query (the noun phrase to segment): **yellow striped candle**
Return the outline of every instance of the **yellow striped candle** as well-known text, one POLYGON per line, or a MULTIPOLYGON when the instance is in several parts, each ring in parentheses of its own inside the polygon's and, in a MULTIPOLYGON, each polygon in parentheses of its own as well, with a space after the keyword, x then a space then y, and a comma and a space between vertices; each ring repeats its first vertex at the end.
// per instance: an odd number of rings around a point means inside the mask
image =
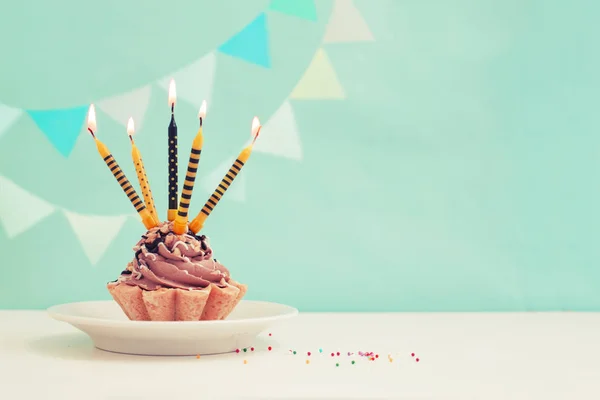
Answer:
POLYGON ((183 187, 177 215, 173 225, 173 231, 179 235, 187 233, 187 227, 189 206, 191 201, 193 189, 203 144, 203 129, 202 131, 203 121, 206 116, 206 102, 204 101, 201 106, 198 114, 200 127, 193 141, 186 175, 183 187))
POLYGON ((132 147, 132 157, 138 180, 145 202, 146 207, 154 219, 157 226, 160 222, 157 213, 148 179, 145 170, 141 154, 134 141, 133 136, 135 133, 135 128, 133 119, 129 118, 127 126, 127 131, 132 147))
POLYGON ((95 109, 92 104, 89 109, 88 118, 88 130, 94 139, 99 153, 121 187, 140 216, 147 229, 150 229, 157 225, 152 216, 141 200, 112 155, 108 149, 96 136, 96 124, 95 109))
POLYGON ((201 230, 206 220, 224 194, 249 158, 251 154, 253 145, 258 137, 261 128, 260 123, 257 117, 253 117, 251 133, 252 131, 253 140, 248 146, 243 149, 213 193, 209 198, 202 209, 189 225, 189 229, 195 234, 201 230))

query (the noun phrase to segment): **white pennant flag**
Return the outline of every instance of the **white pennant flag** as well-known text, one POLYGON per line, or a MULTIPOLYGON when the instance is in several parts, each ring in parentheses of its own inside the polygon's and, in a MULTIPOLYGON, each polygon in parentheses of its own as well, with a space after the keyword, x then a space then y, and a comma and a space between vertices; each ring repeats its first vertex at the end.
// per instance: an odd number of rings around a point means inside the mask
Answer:
POLYGON ((0 222, 6 231, 9 238, 13 238, 26 231, 50 215, 56 210, 55 206, 23 189, 7 178, 0 176, 0 222))
POLYGON ((146 113, 149 105, 151 94, 151 86, 148 85, 141 88, 122 94, 101 100, 97 103, 97 107, 121 125, 126 126, 129 117, 133 117, 137 131, 141 130, 146 113))
POLYGON ((254 150, 258 152, 267 153, 296 160, 301 160, 303 154, 296 121, 292 108, 289 102, 285 101, 282 105, 261 129, 259 137, 254 146, 254 150))
POLYGON ((171 78, 175 80, 177 85, 177 97, 186 101, 199 108, 205 99, 210 106, 216 62, 216 57, 214 53, 209 54, 187 66, 158 81, 159 86, 168 91, 171 78))
POLYGON ((0 105, 0 136, 2 136, 12 125, 23 112, 21 109, 14 108, 1 104, 0 105))
MULTIPOLYGON (((205 177, 202 177, 202 188, 208 193, 212 194, 231 167, 234 160, 230 162, 224 162, 222 163, 205 177)), ((228 188, 223 197, 225 199, 233 200, 239 202, 244 202, 246 199, 246 185, 243 168, 239 175, 237 175, 232 183, 228 188)))
POLYGON ((352 0, 335 0, 331 16, 327 26, 324 38, 324 43, 333 43, 375 41, 371 32, 356 6, 354 5, 352 0))
POLYGON ((112 242, 117 236, 127 219, 129 215, 109 216, 83 215, 65 210, 62 210, 67 218, 85 253, 92 265, 95 265, 102 257, 112 242))

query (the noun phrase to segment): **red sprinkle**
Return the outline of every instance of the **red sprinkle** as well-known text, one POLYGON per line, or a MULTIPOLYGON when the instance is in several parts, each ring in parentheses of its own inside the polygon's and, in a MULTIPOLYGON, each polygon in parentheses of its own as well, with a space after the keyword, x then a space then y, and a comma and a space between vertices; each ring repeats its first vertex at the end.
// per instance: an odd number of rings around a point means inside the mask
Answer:
POLYGON ((236 351, 235 349, 236 353, 240 353, 240 349, 236 349, 236 351))
POLYGON ((311 356, 311 352, 308 352, 307 355, 310 356, 311 356))
POLYGON ((411 353, 411 356, 414 357, 415 355, 415 353, 411 353))
POLYGON ((372 357, 371 356, 370 360, 373 361, 376 359, 372 357))
POLYGON ((340 352, 335 353, 338 355, 336 356, 340 356, 340 352))
POLYGON ((271 345, 270 347, 269 345, 268 350, 271 351, 272 349, 271 345))
POLYGON ((254 347, 251 347, 251 351, 254 351, 254 347))
POLYGON ((333 353, 331 353, 331 356, 334 357, 336 355, 333 353))
POLYGON ((272 334, 270 333, 267 335, 272 336, 272 334))
POLYGON ((414 361, 419 362, 419 358, 415 358, 417 359, 414 361))
POLYGON ((376 353, 375 358, 379 358, 379 355, 377 354, 376 353))

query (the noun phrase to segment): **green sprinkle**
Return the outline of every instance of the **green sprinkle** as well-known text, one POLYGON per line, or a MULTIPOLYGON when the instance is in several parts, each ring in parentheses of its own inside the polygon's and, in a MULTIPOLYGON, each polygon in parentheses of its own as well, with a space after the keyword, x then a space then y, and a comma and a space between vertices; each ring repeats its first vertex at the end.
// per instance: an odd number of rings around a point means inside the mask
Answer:
POLYGON ((319 351, 321 354, 323 350, 320 348, 319 351))
POLYGON ((336 363, 336 367, 339 367, 339 363, 336 363))
POLYGON ((296 355, 298 353, 295 351, 293 351, 293 354, 296 355))
POLYGON ((355 361, 354 360, 350 363, 355 364, 355 361))
POLYGON ((246 352, 247 352, 247 348, 244 348, 243 351, 246 352))

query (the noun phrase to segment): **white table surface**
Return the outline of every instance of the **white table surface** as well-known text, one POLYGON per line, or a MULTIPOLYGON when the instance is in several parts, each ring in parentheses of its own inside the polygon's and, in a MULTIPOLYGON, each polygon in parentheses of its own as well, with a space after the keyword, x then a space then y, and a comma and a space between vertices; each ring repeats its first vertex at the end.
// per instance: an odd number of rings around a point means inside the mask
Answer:
POLYGON ((191 399, 246 398, 255 399, 300 398, 375 399, 600 399, 600 313, 424 314, 304 314, 275 328, 270 338, 266 332, 256 343, 256 352, 197 357, 155 357, 120 355, 95 349, 86 335, 67 324, 52 320, 43 311, 0 311, 0 399, 54 398, 67 399, 169 399, 181 396, 191 399), (375 351, 381 356, 374 362, 347 352, 375 351), (420 358, 419 364, 409 355, 412 351, 420 358), (332 351, 341 351, 341 357, 330 357, 332 351), (288 349, 296 349, 297 355, 290 355, 288 349), (393 362, 388 362, 388 353, 393 357, 393 362))

